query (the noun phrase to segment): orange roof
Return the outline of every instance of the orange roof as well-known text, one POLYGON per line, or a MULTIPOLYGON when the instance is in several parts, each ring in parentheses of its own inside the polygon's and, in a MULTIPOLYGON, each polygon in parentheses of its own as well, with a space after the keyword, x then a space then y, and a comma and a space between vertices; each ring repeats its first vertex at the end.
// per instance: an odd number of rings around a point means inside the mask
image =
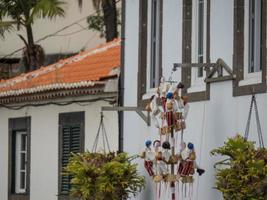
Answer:
POLYGON ((112 70, 120 66, 120 39, 116 39, 116 40, 86 51, 80 53, 76 55, 53 64, 25 74, 22 74, 16 77, 6 80, 2 80, 0 83, 0 97, 17 96, 19 95, 49 91, 56 89, 66 89, 84 87, 91 87, 97 84, 102 84, 101 79, 106 78, 112 75, 112 70))

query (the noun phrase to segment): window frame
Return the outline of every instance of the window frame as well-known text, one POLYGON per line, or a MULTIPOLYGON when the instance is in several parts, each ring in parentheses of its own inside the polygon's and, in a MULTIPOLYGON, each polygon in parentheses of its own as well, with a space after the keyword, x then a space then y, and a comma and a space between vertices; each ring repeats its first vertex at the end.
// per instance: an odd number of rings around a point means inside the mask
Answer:
POLYGON ((30 198, 30 178, 31 156, 30 158, 31 152, 31 117, 21 117, 19 118, 9 118, 8 124, 9 128, 9 139, 8 168, 8 199, 11 200, 29 200, 30 198), (26 169, 26 189, 24 193, 17 193, 16 190, 16 148, 16 134, 19 132, 25 132, 26 135, 27 133, 27 151, 26 156, 27 162, 26 169))
POLYGON ((156 88, 159 83, 161 72, 161 68, 162 60, 161 62, 162 56, 162 43, 161 39, 162 35, 162 0, 150 0, 151 4, 150 2, 151 7, 150 9, 151 11, 149 19, 150 19, 150 39, 150 64, 147 66, 151 66, 149 68, 148 86, 150 86, 146 89, 156 88))
POLYGON ((236 78, 233 82, 233 96, 238 96, 249 95, 253 93, 266 93, 266 16, 267 18, 266 8, 267 4, 265 0, 261 0, 261 40, 260 44, 261 48, 261 60, 260 60, 262 68, 261 73, 258 72, 247 75, 246 70, 246 64, 245 59, 249 60, 248 59, 248 53, 244 50, 246 50, 246 44, 248 37, 246 37, 245 22, 246 17, 245 12, 245 4, 244 0, 234 0, 234 37, 233 42, 234 46, 233 63, 233 70, 236 78), (251 80, 251 77, 256 77, 254 76, 258 76, 260 82, 251 80))
MULTIPOLYGON (((261 9, 260 12, 260 16, 255 16, 255 12, 256 8, 255 4, 259 2, 260 2, 260 10, 262 5, 262 1, 256 0, 248 0, 248 8, 245 13, 245 15, 249 15, 248 16, 249 26, 247 27, 248 31, 248 73, 256 73, 261 71, 261 55, 260 42, 258 45, 254 42, 258 39, 256 35, 256 34, 259 34, 259 40, 261 40, 261 16, 261 9), (253 66, 255 65, 255 55, 257 55, 256 48, 259 48, 259 53, 260 59, 259 57, 260 65, 258 70, 257 67, 253 66), (260 20, 260 24, 257 23, 257 20, 260 20), (259 32, 257 33, 257 28, 259 28, 259 32), (251 53, 251 52, 253 48, 253 53, 251 53), (251 59, 253 56, 253 62, 251 59), (251 17, 252 13, 254 15, 251 17), (254 11, 254 12, 252 11, 253 9, 254 11), (259 25, 259 27, 256 26, 259 25), (257 18, 259 17, 260 19, 257 18)), ((247 32, 246 28, 245 31, 247 32)))
MULTIPOLYGON (((204 44, 205 38, 205 18, 206 4, 206 0, 198 0, 197 5, 197 21, 198 25, 197 32, 197 59, 198 63, 202 63, 204 62, 205 48, 204 44), (202 14, 202 19, 200 24, 200 5, 201 3, 203 7, 202 8, 203 13, 202 14), (200 39, 201 36, 201 41, 200 39), (201 28, 201 32, 200 30, 201 28)), ((203 78, 204 74, 204 72, 203 68, 198 68, 197 73, 197 78, 203 78)))
POLYGON ((80 152, 84 152, 85 140, 84 142, 85 136, 85 112, 83 111, 79 112, 75 112, 59 113, 59 119, 58 123, 59 129, 58 128, 59 142, 59 147, 58 145, 59 150, 58 169, 58 199, 61 200, 71 200, 72 198, 67 194, 65 194, 61 193, 62 181, 61 183, 62 177, 62 168, 63 168, 62 164, 61 160, 62 162, 63 147, 62 149, 63 141, 63 128, 66 126, 71 126, 75 125, 80 124, 80 152))
MULTIPOLYGON (((202 63, 206 62, 206 48, 207 42, 206 44, 207 37, 206 39, 207 33, 207 15, 204 13, 207 13, 207 0, 197 0, 192 2, 192 53, 192 57, 191 62, 196 63, 202 63), (202 6, 202 13, 198 12, 200 11, 200 2, 202 6), (200 22, 200 15, 202 16, 202 20, 200 22)), ((191 86, 192 87, 188 88, 188 93, 200 92, 206 90, 205 76, 203 68, 192 68, 191 71, 191 86)))
MULTIPOLYGON (((261 37, 261 31, 257 32, 258 36, 256 40, 256 37, 254 33, 255 31, 255 21, 252 20, 254 19, 250 17, 251 15, 251 6, 252 0, 245 0, 244 5, 245 9, 244 10, 244 21, 248 22, 249 23, 244 23, 244 79, 239 81, 238 85, 241 86, 245 86, 247 85, 261 83, 262 72, 261 67, 261 51, 260 47, 261 37), (258 65, 260 65, 259 69, 253 72, 250 72, 251 68, 251 44, 253 40, 253 58, 253 60, 257 60, 254 58, 258 56, 258 65), (251 37, 251 31, 253 31, 253 39, 251 37), (254 42, 258 39, 258 45, 254 42), (250 23, 254 23, 254 27, 252 24, 250 23), (255 50, 257 51, 259 52, 255 52, 255 50)), ((261 21, 261 10, 257 19, 261 21)), ((258 24, 257 28, 261 30, 261 24, 258 24)), ((258 2, 262 3, 260 0, 255 1, 258 2)), ((261 4, 260 6, 261 9, 261 4)))
MULTIPOLYGON (((182 45, 182 63, 192 63, 192 55, 195 56, 193 51, 192 44, 192 40, 193 32, 192 28, 193 20, 193 0, 183 0, 183 17, 182 38, 183 36, 182 45)), ((203 78, 201 77, 198 82, 198 84, 200 80, 204 83, 196 86, 202 86, 206 89, 202 90, 196 90, 196 91, 192 88, 192 84, 197 75, 197 70, 190 68, 182 68, 181 72, 182 80, 185 86, 182 92, 183 94, 189 96, 189 101, 193 102, 198 101, 209 100, 210 96, 210 84, 204 82, 205 78, 205 71, 203 74, 203 78)), ((210 0, 206 0, 206 3, 204 2, 204 9, 206 4, 206 18, 204 17, 204 23, 206 24, 206 28, 204 25, 204 60, 206 63, 210 63, 210 0)), ((207 69, 206 74, 210 73, 207 69)), ((205 8, 204 10, 204 15, 205 17, 205 8)))
MULTIPOLYGON (((148 65, 149 58, 148 60, 148 54, 150 58, 150 55, 147 46, 148 46, 148 42, 150 38, 148 38, 148 1, 150 0, 139 0, 139 31, 138 52, 138 65, 137 86, 137 105, 142 108, 144 108, 148 101, 148 98, 146 98, 146 94, 150 93, 152 89, 150 89, 146 86, 150 85, 150 80, 147 75, 147 71, 148 72, 150 77, 150 70, 148 70, 148 66, 150 66, 150 62, 148 65)), ((162 74, 162 41, 163 9, 163 0, 158 0, 160 3, 160 15, 159 19, 160 21, 159 30, 160 28, 159 37, 159 78, 162 74)))
POLYGON ((25 194, 27 190, 27 137, 27 132, 25 131, 17 131, 14 133, 15 141, 16 141, 15 148, 15 156, 16 162, 15 160, 16 165, 15 170, 15 194, 25 194), (21 188, 21 173, 25 173, 24 176, 24 186, 25 187, 21 188), (24 135, 26 136, 25 145, 25 149, 22 149, 22 136, 24 135), (25 157, 24 158, 25 160, 24 169, 22 169, 22 155, 23 153, 25 157), (21 137, 20 138, 20 139, 17 138, 21 137))

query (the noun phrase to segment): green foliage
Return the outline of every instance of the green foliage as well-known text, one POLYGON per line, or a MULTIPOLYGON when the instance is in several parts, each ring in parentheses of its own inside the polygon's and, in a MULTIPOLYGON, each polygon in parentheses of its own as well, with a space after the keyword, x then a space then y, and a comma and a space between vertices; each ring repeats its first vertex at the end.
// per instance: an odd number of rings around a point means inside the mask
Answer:
MULTIPOLYGON (((92 0, 92 2, 93 6, 96 11, 96 13, 92 15, 91 15, 87 18, 88 28, 91 30, 96 31, 100 33, 100 37, 105 37, 107 42, 111 41, 116 38, 118 37, 118 32, 117 30, 119 25, 121 25, 120 18, 120 10, 116 8, 117 1, 113 0, 92 0)), ((82 8, 83 4, 83 0, 78 0, 78 4, 80 9, 82 8)))
POLYGON ((19 38, 23 41, 25 45, 25 49, 23 53, 25 67, 25 71, 31 71, 43 65, 44 57, 44 53, 43 49, 39 46, 35 44, 32 29, 32 25, 36 19, 41 18, 47 18, 51 19, 57 17, 63 17, 65 13, 63 8, 64 2, 60 0, 0 0, 0 38, 4 38, 5 34, 15 30, 19 30, 23 27, 26 31, 27 35, 27 40, 20 34, 18 34, 19 38))
POLYGON ((71 184, 71 196, 80 198, 83 200, 114 200, 127 199, 131 195, 136 196, 144 187, 144 177, 140 176, 137 171, 137 165, 129 163, 130 158, 126 153, 122 153, 118 154, 112 153, 107 154, 86 152, 84 153, 73 154, 66 169, 66 173, 72 177, 71 184))
POLYGON ((32 24, 36 18, 53 18, 59 16, 61 17, 64 16, 64 11, 62 7, 64 4, 64 2, 59 0, 26 0, 28 1, 22 0, 0 0, 0 36, 4 37, 4 32, 9 31, 11 30, 11 26, 15 26, 18 30, 23 26, 28 26, 32 24), (3 21, 6 17, 11 19, 11 21, 3 21))
POLYGON ((39 0, 38 2, 33 9, 32 16, 32 18, 36 17, 37 18, 46 18, 52 19, 55 17, 64 17, 65 13, 63 7, 64 3, 63 1, 55 0, 39 0))
POLYGON ((246 140, 239 135, 234 138, 230 138, 222 147, 215 149, 211 152, 212 155, 216 155, 227 156, 227 159, 221 161, 215 164, 217 170, 216 175, 216 189, 222 192, 223 196, 225 200, 263 200, 267 199, 267 149, 257 149, 254 143, 246 140))
POLYGON ((100 33, 100 37, 104 37, 105 33, 104 17, 102 13, 101 12, 97 12, 95 15, 91 15, 87 18, 88 28, 94 31, 96 31, 100 33))
POLYGON ((4 37, 5 32, 12 32, 14 30, 14 26, 12 25, 16 24, 15 22, 11 21, 0 21, 0 36, 3 37, 4 37))
MULTIPOLYGON (((87 18, 88 28, 91 30, 96 31, 100 33, 100 37, 105 37, 105 31, 104 16, 103 12, 100 12, 100 11, 93 15, 91 15, 87 18)), ((117 26, 119 26, 121 25, 120 16, 119 18, 120 14, 120 10, 118 8, 117 11, 117 26)))

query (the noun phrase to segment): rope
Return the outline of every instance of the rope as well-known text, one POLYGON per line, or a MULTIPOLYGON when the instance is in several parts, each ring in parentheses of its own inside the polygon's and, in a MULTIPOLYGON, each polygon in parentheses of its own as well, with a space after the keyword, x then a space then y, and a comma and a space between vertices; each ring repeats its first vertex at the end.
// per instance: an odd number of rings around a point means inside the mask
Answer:
POLYGON ((253 94, 250 105, 248 118, 246 126, 245 135, 245 140, 249 139, 248 138, 249 132, 250 127, 251 117, 253 106, 254 98, 255 98, 253 94))
POLYGON ((106 132, 105 126, 104 123, 102 123, 103 131, 105 139, 107 143, 108 151, 111 152, 111 151, 108 139, 106 132))
POLYGON ((97 132, 96 138, 95 138, 92 150, 92 152, 96 152, 97 151, 97 147, 100 133, 101 123, 101 121, 97 132))
MULTIPOLYGON (((102 129, 102 139, 103 143, 104 153, 106 152, 105 144, 105 140, 104 133, 103 126, 101 127, 102 129)), ((102 119, 101 118, 101 120, 102 120, 102 119)))
MULTIPOLYGON (((205 123, 206 125, 206 102, 204 102, 203 105, 203 109, 202 124, 202 130, 201 137, 200 150, 198 156, 199 154, 199 165, 201 165, 202 161, 202 153, 204 140, 205 140, 206 127, 205 123)), ((197 180, 197 184, 196 188, 197 194, 199 191, 200 181, 199 177, 197 180)), ((198 200, 198 194, 196 198, 198 200)), ((193 194, 193 191, 192 192, 193 194)))
MULTIPOLYGON (((181 133, 181 137, 180 146, 184 143, 184 126, 182 125, 181 133)), ((181 123, 184 122, 185 124, 185 120, 183 119, 183 115, 181 118, 181 123)))
POLYGON ((106 153, 106 143, 107 145, 108 151, 111 152, 109 143, 105 128, 103 119, 104 117, 102 111, 101 113, 101 117, 99 126, 95 140, 93 145, 92 152, 96 152, 97 150, 98 142, 99 144, 100 130, 102 133, 102 137, 103 143, 104 153, 106 153))
POLYGON ((252 96, 250 105, 248 118, 246 126, 245 135, 244 137, 246 141, 248 139, 250 126, 252 112, 253 106, 254 105, 255 116, 256 120, 257 129, 259 142, 259 146, 260 148, 264 148, 264 144, 262 131, 260 121, 258 109, 256 98, 254 94, 252 96))
POLYGON ((260 148, 264 148, 264 144, 262 131, 259 117, 258 109, 256 101, 256 99, 254 96, 254 100, 255 114, 256 118, 257 128, 258 133, 259 141, 260 148))

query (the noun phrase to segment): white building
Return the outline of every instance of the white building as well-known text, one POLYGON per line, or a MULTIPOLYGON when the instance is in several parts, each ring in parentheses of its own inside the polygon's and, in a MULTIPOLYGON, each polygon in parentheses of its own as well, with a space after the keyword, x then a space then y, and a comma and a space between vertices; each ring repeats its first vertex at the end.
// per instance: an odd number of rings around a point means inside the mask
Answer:
MULTIPOLYGON (((65 196, 69 189, 69 177, 61 174, 63 168, 66 164, 71 152, 78 152, 87 150, 91 151, 96 136, 100 121, 101 106, 110 106, 117 101, 117 80, 120 63, 120 39, 79 54, 51 65, 26 74, 0 82, 0 138, 0 200, 46 200, 69 199, 65 196)), ((104 120, 111 151, 118 151, 118 117, 116 112, 104 113, 104 120)), ((100 141, 98 151, 105 148, 100 141)))
MULTIPOLYGON (((212 74, 196 68, 179 68, 172 76, 172 80, 181 81, 185 84, 184 94, 189 95, 190 105, 190 110, 187 120, 187 128, 184 135, 185 141, 194 143, 197 155, 197 161, 207 172, 200 177, 196 177, 194 185, 194 200, 218 200, 222 198, 219 192, 212 188, 215 186, 214 170, 213 166, 217 159, 210 156, 210 151, 216 147, 222 146, 227 137, 231 137, 239 133, 244 133, 247 120, 251 94, 256 93, 265 144, 267 140, 267 124, 263 121, 267 118, 266 71, 266 38, 267 0, 146 0, 126 0, 123 5, 123 19, 124 23, 122 53, 123 57, 122 68, 124 80, 124 106, 132 106, 143 107, 151 95, 155 93, 155 89, 159 82, 159 77, 164 76, 167 80, 171 74, 174 63, 214 63, 220 58, 229 66, 233 73, 227 73, 224 69, 222 74, 218 73, 212 74)), ((148 139, 154 140, 158 138, 158 131, 153 125, 149 126, 135 113, 125 111, 123 128, 124 132, 123 141, 124 150, 133 154, 140 153, 145 148, 144 142, 148 139)), ((155 193, 155 186, 151 179, 147 176, 146 181, 146 189, 137 199, 152 200, 156 199, 155 193)), ((250 139, 258 142, 257 135, 256 123, 252 123, 250 139)), ((140 160, 140 169, 143 174, 148 175, 142 165, 143 161, 140 160)), ((164 199, 172 199, 166 195, 164 199)))

